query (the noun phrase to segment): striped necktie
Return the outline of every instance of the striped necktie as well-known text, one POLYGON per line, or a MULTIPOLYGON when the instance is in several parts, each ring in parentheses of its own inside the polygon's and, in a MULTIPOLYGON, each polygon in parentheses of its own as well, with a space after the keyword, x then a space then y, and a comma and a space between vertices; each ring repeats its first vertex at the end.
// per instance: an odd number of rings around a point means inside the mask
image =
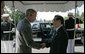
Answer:
POLYGON ((57 32, 56 29, 53 29, 53 33, 52 38, 55 37, 57 32))

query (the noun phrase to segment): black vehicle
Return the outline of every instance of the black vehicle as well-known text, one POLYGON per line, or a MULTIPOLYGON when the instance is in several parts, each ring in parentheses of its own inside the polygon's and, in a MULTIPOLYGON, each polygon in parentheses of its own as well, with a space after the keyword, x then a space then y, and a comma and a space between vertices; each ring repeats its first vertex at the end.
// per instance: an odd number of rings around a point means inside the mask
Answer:
POLYGON ((84 45, 84 29, 76 29, 75 41, 75 45, 77 46, 78 45, 84 45))
POLYGON ((40 42, 44 42, 46 38, 47 40, 49 38, 48 34, 49 34, 52 28, 52 23, 38 23, 40 24, 36 23, 38 24, 34 24, 32 25, 32 29, 34 40, 35 38, 39 39, 34 41, 40 42), (41 41, 38 40, 41 39, 41 41))

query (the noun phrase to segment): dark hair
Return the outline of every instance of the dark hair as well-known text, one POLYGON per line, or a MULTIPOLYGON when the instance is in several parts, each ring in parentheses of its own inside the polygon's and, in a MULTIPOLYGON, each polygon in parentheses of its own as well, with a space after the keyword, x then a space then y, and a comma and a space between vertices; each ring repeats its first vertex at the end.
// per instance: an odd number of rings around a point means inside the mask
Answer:
POLYGON ((33 9, 27 9, 26 12, 26 16, 30 16, 34 13, 38 13, 33 9))
POLYGON ((60 20, 62 22, 60 23, 64 25, 64 21, 63 17, 59 15, 55 15, 54 19, 52 20, 60 20))

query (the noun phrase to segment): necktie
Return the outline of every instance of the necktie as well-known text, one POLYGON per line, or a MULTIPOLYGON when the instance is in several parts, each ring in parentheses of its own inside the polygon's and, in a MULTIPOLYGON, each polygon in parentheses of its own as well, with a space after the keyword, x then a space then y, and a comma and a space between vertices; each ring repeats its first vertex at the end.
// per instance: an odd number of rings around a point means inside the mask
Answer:
POLYGON ((52 38, 55 37, 57 32, 56 33, 56 29, 54 29, 53 32, 52 38))

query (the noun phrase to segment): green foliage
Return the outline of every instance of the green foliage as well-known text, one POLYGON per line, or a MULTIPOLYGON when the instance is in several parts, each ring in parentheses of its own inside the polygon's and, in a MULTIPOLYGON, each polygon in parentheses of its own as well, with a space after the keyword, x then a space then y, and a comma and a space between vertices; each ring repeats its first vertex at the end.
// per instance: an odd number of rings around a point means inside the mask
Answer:
POLYGON ((65 15, 64 20, 68 19, 67 15, 66 17, 65 15))
POLYGON ((22 19, 26 16, 25 15, 23 12, 16 10, 18 11, 15 11, 12 15, 14 18, 16 22, 16 24, 22 19))
POLYGON ((83 11, 81 15, 76 18, 78 18, 83 21, 84 21, 84 13, 83 11))
POLYGON ((83 11, 80 17, 83 22, 84 20, 84 13, 83 11))
POLYGON ((5 13, 10 15, 10 16, 16 24, 22 19, 25 17, 25 13, 22 12, 13 8, 14 7, 8 7, 8 5, 6 9, 5 7, 5 13), (8 11, 8 9, 9 9, 9 10, 8 11), (16 10, 16 11, 15 12, 15 10, 16 10))

